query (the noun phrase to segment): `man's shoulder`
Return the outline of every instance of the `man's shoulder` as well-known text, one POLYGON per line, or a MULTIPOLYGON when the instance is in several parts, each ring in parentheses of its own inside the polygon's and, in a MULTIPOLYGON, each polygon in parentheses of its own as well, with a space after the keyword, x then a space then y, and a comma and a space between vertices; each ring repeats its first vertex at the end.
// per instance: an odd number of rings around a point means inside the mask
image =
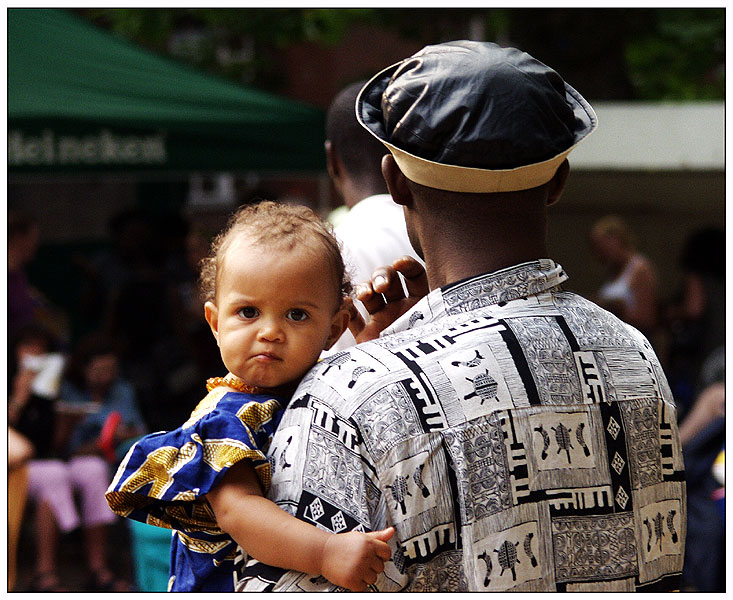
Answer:
POLYGON ((377 380, 388 370, 378 368, 389 361, 390 351, 383 340, 387 340, 388 336, 382 339, 366 342, 352 346, 324 357, 304 378, 298 388, 294 397, 319 393, 323 396, 325 387, 333 393, 325 395, 348 396, 359 393, 364 384, 377 380))
POLYGON ((578 318, 597 319, 598 321, 615 328, 636 335, 641 335, 633 326, 627 323, 608 310, 602 307, 593 301, 577 293, 566 291, 559 291, 552 294, 552 301, 559 311, 566 316, 570 315, 578 318))
MULTIPOLYGON (((344 406, 354 407, 368 396, 374 396, 394 382, 411 379, 419 372, 432 371, 431 365, 439 362, 440 380, 445 376, 449 378, 455 365, 470 364, 477 348, 481 347, 481 365, 487 364, 485 353, 496 354, 496 364, 508 365, 502 358, 508 350, 515 361, 543 359, 545 347, 570 348, 574 352, 610 352, 641 351, 652 359, 655 355, 652 346, 640 332, 593 302, 573 292, 553 291, 536 297, 524 298, 497 305, 483 306, 453 314, 430 314, 420 310, 413 311, 398 330, 383 334, 379 339, 351 347, 326 357, 303 380, 295 396, 302 398, 318 398, 342 411, 344 406), (527 355, 523 360, 518 354, 527 355)), ((494 377, 507 374, 501 369, 494 377)))

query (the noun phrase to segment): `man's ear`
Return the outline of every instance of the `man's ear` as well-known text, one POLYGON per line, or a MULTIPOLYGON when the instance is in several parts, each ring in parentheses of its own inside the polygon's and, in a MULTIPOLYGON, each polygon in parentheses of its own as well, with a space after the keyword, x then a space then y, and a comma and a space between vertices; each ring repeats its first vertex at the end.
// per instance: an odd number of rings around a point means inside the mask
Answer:
POLYGON ((547 206, 549 206, 557 202, 560 198, 564 189, 569 172, 569 163, 566 158, 558 168, 555 174, 549 183, 548 191, 547 206))
POLYGON ((207 301, 204 306, 205 319, 209 325, 218 345, 218 308, 214 302, 207 301))
POLYGON ((338 340, 347 328, 350 320, 350 313, 345 303, 342 303, 332 320, 330 333, 325 345, 324 350, 329 350, 338 340))
POLYGON ((391 154, 386 154, 382 159, 381 165, 383 176, 387 184, 388 189, 393 200, 398 204, 405 206, 412 204, 412 194, 409 188, 406 177, 402 172, 391 154))

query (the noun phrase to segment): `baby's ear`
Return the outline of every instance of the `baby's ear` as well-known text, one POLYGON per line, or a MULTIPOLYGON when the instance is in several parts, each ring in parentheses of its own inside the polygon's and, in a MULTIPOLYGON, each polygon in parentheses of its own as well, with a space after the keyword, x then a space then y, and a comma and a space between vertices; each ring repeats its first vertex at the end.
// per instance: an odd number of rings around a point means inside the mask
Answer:
POLYGON ((218 345, 218 308, 214 302, 207 301, 204 306, 205 319, 209 325, 218 345))
POLYGON ((331 330, 325 346, 324 350, 330 349, 338 340, 347 328, 350 320, 351 311, 356 310, 350 297, 345 297, 333 318, 331 324, 331 330))

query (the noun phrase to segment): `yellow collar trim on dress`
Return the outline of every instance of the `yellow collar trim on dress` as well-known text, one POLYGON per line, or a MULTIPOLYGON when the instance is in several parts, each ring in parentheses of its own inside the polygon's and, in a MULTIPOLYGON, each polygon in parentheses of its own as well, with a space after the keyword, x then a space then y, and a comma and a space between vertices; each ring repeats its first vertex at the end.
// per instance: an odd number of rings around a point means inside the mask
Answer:
POLYGON ((261 388, 254 386, 250 386, 237 377, 216 377, 207 379, 206 387, 209 392, 218 387, 228 387, 244 393, 257 394, 262 392, 261 388))

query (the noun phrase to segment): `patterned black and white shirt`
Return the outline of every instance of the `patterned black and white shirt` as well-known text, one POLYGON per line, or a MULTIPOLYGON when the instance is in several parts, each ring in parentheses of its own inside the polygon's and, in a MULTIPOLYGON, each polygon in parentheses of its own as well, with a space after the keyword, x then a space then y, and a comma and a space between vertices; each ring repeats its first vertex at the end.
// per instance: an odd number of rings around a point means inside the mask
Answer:
MULTIPOLYGON (((544 259, 454 283, 430 293, 379 338, 328 358, 313 369, 299 387, 278 428, 269 453, 274 469, 269 497, 291 513, 328 531, 375 530, 394 524, 393 557, 373 588, 382 591, 643 591, 677 589, 682 568, 686 517, 684 474, 673 399, 661 366, 648 341, 637 331, 589 301, 560 287, 567 277, 559 265, 544 259)), ((242 572, 236 589, 298 591, 335 590, 324 578, 272 568, 250 559, 242 572)))

